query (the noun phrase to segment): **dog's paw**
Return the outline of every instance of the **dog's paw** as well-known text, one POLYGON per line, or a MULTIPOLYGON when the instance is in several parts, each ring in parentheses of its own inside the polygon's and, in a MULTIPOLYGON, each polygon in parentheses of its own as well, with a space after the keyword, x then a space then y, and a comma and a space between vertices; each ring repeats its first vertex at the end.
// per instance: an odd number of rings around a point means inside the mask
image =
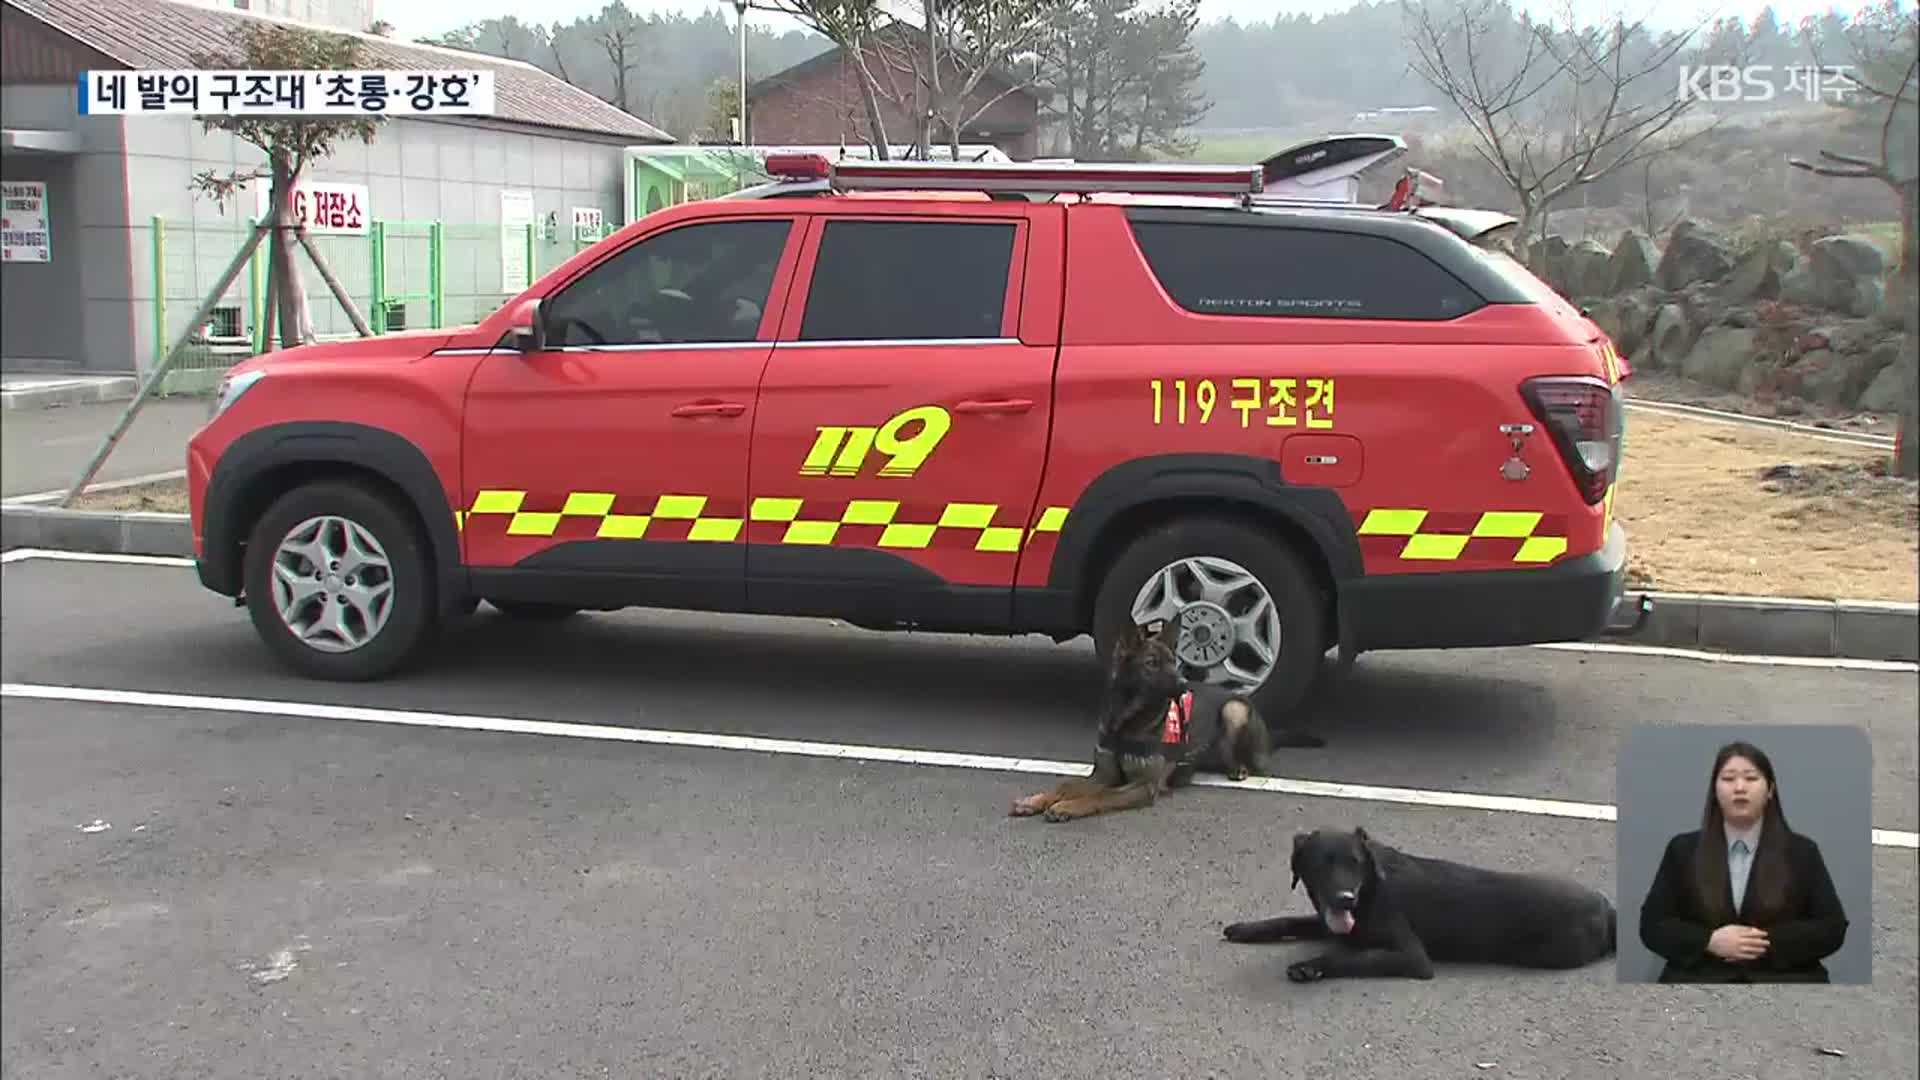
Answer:
POLYGON ((1083 816, 1083 812, 1077 805, 1070 801, 1063 800, 1055 803, 1045 809, 1045 820, 1055 823, 1067 821, 1083 816))
POLYGON ((1325 978, 1327 973, 1324 964, 1317 958, 1297 962, 1289 966, 1286 970, 1287 976, 1291 981, 1303 983, 1317 981, 1325 978))
POLYGON ((1015 801, 1009 809, 1009 816, 1018 817, 1032 816, 1041 813, 1046 806, 1046 796, 1030 796, 1015 801))

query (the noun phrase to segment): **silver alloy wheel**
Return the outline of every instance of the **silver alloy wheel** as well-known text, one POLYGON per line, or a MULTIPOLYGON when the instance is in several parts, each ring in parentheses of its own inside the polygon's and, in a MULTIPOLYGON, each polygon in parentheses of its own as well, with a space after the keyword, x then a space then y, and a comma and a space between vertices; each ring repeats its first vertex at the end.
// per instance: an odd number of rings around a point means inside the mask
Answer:
POLYGON ((1251 693, 1271 676, 1280 653, 1281 628, 1276 605, 1264 585, 1253 574, 1230 560, 1211 556, 1192 556, 1164 566, 1145 582, 1132 604, 1132 618, 1138 626, 1185 615, 1176 654, 1184 666, 1198 670, 1203 681, 1251 693))
POLYGON ((292 528, 278 545, 271 568, 273 595, 281 619, 297 639, 316 650, 333 653, 349 652, 366 644, 382 630, 392 610, 394 584, 390 561, 377 540, 363 526, 343 517, 329 515, 312 517, 292 528))

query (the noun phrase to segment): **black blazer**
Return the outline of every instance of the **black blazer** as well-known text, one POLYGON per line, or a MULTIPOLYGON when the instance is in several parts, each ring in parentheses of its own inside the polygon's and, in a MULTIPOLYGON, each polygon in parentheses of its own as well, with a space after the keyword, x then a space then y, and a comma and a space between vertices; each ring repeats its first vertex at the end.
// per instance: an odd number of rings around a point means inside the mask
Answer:
POLYGON ((1769 934, 1769 951, 1752 961, 1734 963, 1708 952, 1707 943, 1717 925, 1711 925, 1693 897, 1690 866, 1702 835, 1699 829, 1672 837, 1642 906, 1639 921, 1639 939, 1652 952, 1667 960, 1658 981, 1665 983, 1829 982, 1828 973, 1821 961, 1841 948, 1849 925, 1816 841, 1802 834, 1792 834, 1788 858, 1790 881, 1786 911, 1768 926, 1746 921, 1737 911, 1730 921, 1764 930, 1769 934))

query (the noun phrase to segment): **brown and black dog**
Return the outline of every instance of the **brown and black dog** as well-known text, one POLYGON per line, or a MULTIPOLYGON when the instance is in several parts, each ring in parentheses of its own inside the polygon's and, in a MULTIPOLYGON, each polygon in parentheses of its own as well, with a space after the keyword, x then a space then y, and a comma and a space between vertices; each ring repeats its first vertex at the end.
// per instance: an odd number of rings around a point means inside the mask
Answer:
POLYGON ((1154 628, 1129 625, 1116 640, 1103 695, 1092 774, 1068 779, 1053 789, 1017 800, 1010 810, 1011 817, 1044 814, 1048 821, 1057 822, 1152 805, 1160 795, 1188 784, 1197 770, 1219 773, 1237 781, 1260 771, 1273 746, 1324 747, 1323 739, 1288 729, 1276 738, 1246 695, 1208 684, 1189 685, 1181 674, 1175 651, 1181 627, 1178 616, 1154 628))

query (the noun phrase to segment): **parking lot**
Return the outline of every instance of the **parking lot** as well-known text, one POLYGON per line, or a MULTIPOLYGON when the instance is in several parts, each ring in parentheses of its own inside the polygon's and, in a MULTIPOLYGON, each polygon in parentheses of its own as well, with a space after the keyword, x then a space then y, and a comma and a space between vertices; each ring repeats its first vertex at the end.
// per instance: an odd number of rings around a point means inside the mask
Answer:
POLYGON ((1910 1075, 1919 1048, 1916 889, 1917 681, 1912 669, 1718 662, 1613 650, 1539 649, 1364 656, 1347 686, 1304 721, 1331 745, 1276 754, 1271 783, 1183 790, 1149 810, 1060 825, 1005 817, 1009 800, 1052 782, 1049 763, 1085 760, 1095 679, 1089 645, 872 634, 832 624, 633 611, 529 627, 481 611, 417 674, 370 686, 303 683, 271 665, 241 610, 205 591, 178 561, 10 556, 3 581, 4 998, 0 1014, 8 1076, 693 1077, 697 1076, 1878 1077, 1910 1075), (1875 897, 1873 986, 1680 988, 1616 985, 1610 964, 1564 974, 1442 967, 1435 980, 1289 984, 1284 964, 1315 946, 1230 947, 1218 935, 1223 922, 1306 907, 1288 888, 1287 843, 1295 828, 1362 824, 1384 842, 1421 854, 1565 874, 1613 891, 1613 829, 1569 804, 1611 804, 1616 744, 1632 724, 1723 722, 1860 724, 1874 746, 1875 897))

